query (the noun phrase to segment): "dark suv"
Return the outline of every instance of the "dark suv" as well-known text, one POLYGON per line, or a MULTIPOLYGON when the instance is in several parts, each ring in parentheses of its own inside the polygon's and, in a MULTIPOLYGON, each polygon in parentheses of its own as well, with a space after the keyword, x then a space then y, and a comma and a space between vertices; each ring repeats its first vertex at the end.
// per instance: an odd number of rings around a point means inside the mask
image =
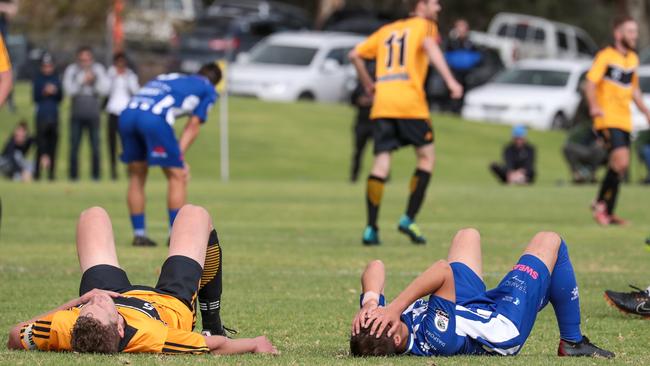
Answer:
POLYGON ((218 1, 206 9, 189 32, 181 34, 176 56, 176 65, 171 66, 182 72, 190 73, 195 72, 204 63, 226 58, 233 60, 239 52, 246 52, 255 45, 258 41, 271 34, 280 31, 310 29, 310 22, 307 16, 301 9, 288 5, 271 1, 241 0, 237 1, 218 1))

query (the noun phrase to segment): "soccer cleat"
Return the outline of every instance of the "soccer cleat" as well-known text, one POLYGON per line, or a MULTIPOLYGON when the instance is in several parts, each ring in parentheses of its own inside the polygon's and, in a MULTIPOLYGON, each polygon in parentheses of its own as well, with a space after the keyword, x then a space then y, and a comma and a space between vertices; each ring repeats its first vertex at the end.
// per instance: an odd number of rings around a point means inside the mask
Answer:
POLYGON ((646 247, 650 249, 650 235, 645 241, 646 245, 648 245, 648 247, 646 247))
POLYGON ((214 335, 219 336, 223 336, 229 338, 234 338, 231 336, 233 336, 238 333, 238 331, 234 329, 228 328, 224 326, 221 326, 220 329, 216 330, 205 330, 207 329, 202 330, 201 334, 205 336, 212 336, 214 335))
POLYGON ((603 226, 607 226, 611 223, 610 218, 607 212, 606 204, 601 201, 600 202, 596 202, 591 205, 592 214, 594 219, 599 225, 603 226))
POLYGON ((367 226, 364 231, 362 239, 362 243, 365 245, 378 245, 381 243, 379 239, 378 230, 379 229, 376 229, 371 226, 367 226))
POLYGON ((609 216, 610 224, 613 225, 625 226, 629 225, 629 222, 628 221, 617 216, 613 214, 609 216))
POLYGON ((600 348, 590 342, 588 338, 583 335, 583 339, 578 342, 573 342, 561 339, 558 348, 558 356, 565 357, 565 356, 572 357, 593 357, 610 359, 615 357, 614 353, 600 348))
POLYGON ((630 285, 630 287, 636 290, 628 293, 618 292, 607 290, 605 292, 605 299, 608 303, 624 313, 639 315, 646 318, 650 318, 650 288, 643 290, 637 287, 630 285))
POLYGON ((398 230, 403 233, 409 236, 413 244, 426 244, 426 239, 421 233, 419 228, 415 222, 411 220, 408 216, 404 215, 400 219, 398 226, 398 230))
POLYGON ((138 247, 152 247, 157 246, 157 243, 145 236, 135 236, 133 239, 132 245, 138 247))

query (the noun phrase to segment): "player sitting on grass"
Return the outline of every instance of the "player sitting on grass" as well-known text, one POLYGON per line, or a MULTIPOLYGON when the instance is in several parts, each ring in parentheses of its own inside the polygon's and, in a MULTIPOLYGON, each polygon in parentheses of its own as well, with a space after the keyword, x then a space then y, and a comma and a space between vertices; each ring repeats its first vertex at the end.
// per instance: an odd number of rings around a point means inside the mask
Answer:
POLYGON ((557 234, 549 232, 538 233, 531 241, 518 262, 495 289, 487 291, 482 278, 482 264, 479 232, 473 229, 463 229, 457 233, 449 250, 448 259, 436 262, 407 286, 391 304, 385 305, 383 296, 385 273, 383 263, 375 260, 368 265, 362 276, 361 308, 353 320, 350 347, 353 356, 382 356, 396 354, 410 354, 422 356, 447 356, 459 354, 473 354, 514 355, 520 352, 532 329, 538 312, 550 301, 554 308, 560 331, 558 356, 585 356, 613 358, 615 354, 595 346, 581 333, 578 289, 573 269, 565 243, 557 234), (428 301, 419 298, 429 296, 428 301))
POLYGON ((18 349, 52 351, 72 351, 90 353, 114 353, 119 352, 185 354, 203 354, 278 353, 266 337, 247 339, 230 339, 224 336, 219 315, 219 305, 221 293, 221 249, 209 215, 205 209, 187 204, 180 211, 173 227, 168 258, 163 264, 156 288, 131 285, 125 272, 119 267, 110 219, 102 208, 91 208, 81 214, 77 228, 77 251, 82 273, 79 297, 49 312, 17 325, 10 330, 8 349, 18 349), (201 309, 204 334, 193 333, 197 295, 201 309))

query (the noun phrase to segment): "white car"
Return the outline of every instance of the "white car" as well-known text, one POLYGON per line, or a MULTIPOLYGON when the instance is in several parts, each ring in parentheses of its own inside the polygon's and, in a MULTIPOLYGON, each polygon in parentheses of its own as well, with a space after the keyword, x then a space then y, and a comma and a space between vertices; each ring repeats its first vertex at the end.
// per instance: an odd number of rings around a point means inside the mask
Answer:
POLYGON ((349 51, 365 38, 354 34, 331 32, 304 32, 286 32, 274 34, 261 41, 247 54, 240 54, 237 61, 229 69, 229 89, 232 94, 237 95, 251 96, 266 100, 283 101, 309 100, 331 102, 347 100, 355 84, 356 74, 347 57, 349 51))
POLYGON ((497 74, 492 81, 467 93, 462 111, 462 115, 464 119, 498 122, 514 125, 523 124, 533 128, 540 129, 567 128, 574 116, 581 98, 579 91, 581 81, 591 65, 590 61, 544 60, 526 60, 518 63, 512 68, 497 74))
MULTIPOLYGON (((643 99, 646 107, 650 108, 650 66, 641 66, 638 70, 640 88, 643 95, 643 99)), ((632 111, 633 131, 636 132, 643 130, 650 129, 647 119, 638 109, 632 101, 632 111)))

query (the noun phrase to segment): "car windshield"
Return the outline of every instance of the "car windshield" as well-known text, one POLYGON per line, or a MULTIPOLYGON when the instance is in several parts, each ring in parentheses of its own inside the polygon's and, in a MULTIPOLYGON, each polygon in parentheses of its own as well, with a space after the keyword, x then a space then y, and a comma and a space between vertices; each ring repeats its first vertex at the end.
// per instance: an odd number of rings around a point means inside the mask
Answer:
POLYGON ((253 63, 274 64, 301 66, 306 66, 310 65, 314 57, 317 52, 316 48, 281 45, 265 43, 254 49, 251 53, 250 61, 253 63))
POLYGON ((639 85, 641 90, 643 94, 650 94, 650 76, 640 76, 639 79, 639 85))
POLYGON ((552 87, 562 87, 567 85, 570 76, 570 72, 551 70, 527 69, 512 69, 503 72, 496 77, 494 83, 521 85, 547 86, 552 87))

